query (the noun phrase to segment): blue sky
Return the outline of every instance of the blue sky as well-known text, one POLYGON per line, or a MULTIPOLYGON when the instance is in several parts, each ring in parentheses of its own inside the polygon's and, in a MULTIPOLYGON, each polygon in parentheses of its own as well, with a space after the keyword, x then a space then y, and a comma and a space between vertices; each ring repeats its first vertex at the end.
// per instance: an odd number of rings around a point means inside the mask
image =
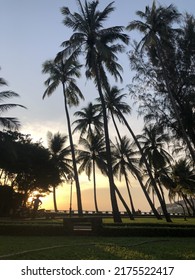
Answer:
MULTIPOLYGON (((9 88, 20 94, 20 99, 12 100, 26 106, 29 110, 18 109, 9 112, 9 115, 18 117, 22 125, 22 132, 27 133, 32 133, 33 138, 40 137, 45 138, 47 129, 55 132, 60 129, 66 131, 66 123, 64 113, 63 101, 60 88, 52 97, 42 100, 42 95, 45 89, 44 85, 44 81, 47 77, 41 73, 42 64, 45 60, 53 58, 60 49, 61 42, 68 38, 72 32, 62 24, 63 17, 59 9, 63 6, 68 6, 71 11, 77 11, 76 0, 43 0, 39 1, 23 0, 1 0, 0 19, 1 32, 0 43, 0 68, 1 66, 0 76, 6 79, 9 84, 9 88)), ((152 0, 141 0, 137 1, 123 0, 117 0, 113 3, 116 9, 109 19, 108 25, 122 25, 126 26, 130 21, 136 18, 135 12, 138 10, 144 10, 145 6, 152 3, 152 0)), ((79 105, 82 107, 89 101, 93 101, 97 93, 92 83, 86 81, 84 74, 78 83, 82 90, 86 100, 79 105)), ((185 1, 181 0, 174 1, 164 0, 158 2, 167 5, 172 3, 176 5, 181 12, 186 11, 194 13, 195 9, 194 0, 185 1)), ((117 85, 122 88, 131 82, 132 75, 129 68, 129 63, 126 54, 120 57, 120 62, 124 69, 124 83, 117 85)), ((112 1, 109 0, 100 1, 100 8, 105 6, 112 1)), ((136 124, 135 128, 137 129, 137 118, 133 114, 132 119, 136 124)), ((129 34, 133 40, 137 36, 135 33, 129 34)), ((72 108, 70 113, 72 113, 80 108, 72 108)))
MULTIPOLYGON (((77 11, 76 0, 0 0, 1 7, 0 12, 0 24, 1 28, 0 45, 0 76, 6 79, 9 84, 9 89, 18 93, 21 98, 10 100, 10 102, 20 103, 29 109, 25 110, 20 108, 9 111, 8 115, 19 118, 22 126, 20 131, 30 135, 37 140, 42 138, 45 142, 47 131, 67 133, 67 129, 63 103, 63 99, 60 88, 49 98, 42 100, 42 96, 45 89, 44 82, 48 76, 41 74, 42 64, 45 60, 54 58, 57 52, 61 50, 60 45, 64 40, 68 39, 71 34, 71 30, 67 29, 62 23, 63 17, 59 9, 64 6, 68 6, 71 11, 77 11)), ((126 25, 136 18, 135 12, 138 10, 144 10, 146 5, 151 5, 153 0, 139 0, 135 1, 125 0, 114 0, 115 10, 106 25, 126 25)), ((85 102, 81 102, 80 107, 71 109, 71 115, 97 96, 97 92, 92 82, 88 82, 83 74, 78 83, 85 97, 85 102)), ((195 7, 194 0, 161 0, 156 2, 165 5, 175 4, 180 12, 187 12, 195 14, 195 7)), ((124 67, 124 80, 123 84, 118 84, 119 88, 124 88, 127 84, 131 83, 132 74, 130 71, 129 62, 125 53, 120 58, 119 63, 124 67)), ((142 120, 137 118, 136 108, 129 119, 135 132, 138 133, 142 130, 142 120)), ((99 0, 100 8, 103 8, 112 1, 108 0, 99 0)), ((133 32, 130 36, 132 40, 138 38, 137 34, 133 32)), ((131 48, 128 46, 126 52, 131 48)), ((125 133, 124 127, 121 131, 125 133)))

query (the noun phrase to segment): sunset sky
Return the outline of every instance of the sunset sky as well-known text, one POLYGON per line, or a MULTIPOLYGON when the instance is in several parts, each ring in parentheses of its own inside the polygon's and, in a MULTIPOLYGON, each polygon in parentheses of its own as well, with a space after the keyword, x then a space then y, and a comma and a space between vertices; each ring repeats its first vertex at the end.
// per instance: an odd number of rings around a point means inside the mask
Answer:
MULTIPOLYGON (((0 74, 9 84, 9 89, 18 93, 20 98, 10 100, 11 103, 18 103, 27 107, 27 110, 19 108, 9 111, 8 115, 19 118, 21 125, 21 133, 30 134, 35 141, 41 139, 46 147, 47 145, 46 135, 49 130, 53 133, 59 132, 63 134, 67 134, 67 126, 64 111, 62 91, 60 87, 49 99, 41 100, 45 89, 44 82, 48 77, 42 74, 42 64, 45 60, 54 58, 57 53, 61 50, 60 45, 64 40, 68 39, 72 31, 66 28, 62 23, 63 17, 60 11, 60 7, 67 6, 72 12, 77 11, 76 0, 0 0, 1 5, 0 14, 0 24, 1 28, 0 45, 0 65, 1 69, 0 74)), ((129 22, 137 18, 135 13, 138 9, 144 11, 146 5, 151 5, 153 0, 117 0, 113 2, 116 9, 107 22, 107 26, 118 25, 126 26, 129 22)), ((97 96, 97 92, 92 82, 87 81, 83 70, 83 74, 78 84, 85 97, 85 101, 82 101, 78 108, 71 108, 70 112, 72 117, 74 112, 85 106, 89 101, 93 101, 97 96)), ((83 174, 80 178, 82 191, 83 209, 88 210, 94 210, 92 181, 88 181, 87 177, 83 174)), ((110 201, 107 180, 99 174, 98 177, 98 202, 100 210, 110 210, 110 201)), ((178 9, 181 13, 186 12, 194 14, 195 10, 194 0, 161 0, 155 2, 165 5, 175 4, 178 9)), ((149 207, 143 196, 142 192, 136 181, 132 179, 132 194, 134 198, 136 209, 140 209, 144 211, 148 211, 149 207)), ((124 71, 123 76, 123 83, 118 85, 119 88, 125 88, 131 81, 133 74, 130 70, 129 61, 125 52, 120 58, 119 62, 123 67, 124 71)), ((57 191, 59 209, 69 209, 69 198, 70 184, 63 187, 59 187, 57 191)), ((136 134, 140 133, 143 127, 141 118, 136 117, 138 116, 130 98, 126 100, 133 108, 132 115, 128 118, 132 128, 136 134)), ((53 209, 52 195, 44 198, 42 208, 53 209)), ((126 195, 124 183, 116 181, 122 192, 125 198, 126 195)), ((99 0, 101 10, 112 0, 99 0)), ((139 36, 136 32, 129 33, 131 40, 135 39, 139 40, 139 36)), ((110 128, 111 137, 115 137, 114 130, 111 123, 110 128)), ((125 129, 121 126, 121 133, 129 135, 125 129)), ((78 135, 73 136, 76 144, 78 135)), ((72 208, 76 209, 75 199, 72 208)), ((130 51, 130 46, 128 46, 126 52, 130 51)), ((75 191, 72 196, 75 198, 75 191)))

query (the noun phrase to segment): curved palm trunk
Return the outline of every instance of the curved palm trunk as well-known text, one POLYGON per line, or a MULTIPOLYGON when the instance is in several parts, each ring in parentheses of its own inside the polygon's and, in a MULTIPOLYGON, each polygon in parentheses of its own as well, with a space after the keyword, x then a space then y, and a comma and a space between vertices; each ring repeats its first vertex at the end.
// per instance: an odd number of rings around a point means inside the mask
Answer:
POLYGON ((54 211, 57 212, 58 211, 57 207, 56 194, 56 188, 57 187, 53 186, 53 199, 54 207, 54 211))
POLYGON ((113 114, 111 111, 111 115, 114 126, 117 133, 117 135, 120 141, 120 143, 122 143, 122 139, 118 128, 113 114))
MULTIPOLYGON (((135 168, 134 172, 136 176, 143 191, 147 201, 149 204, 151 208, 151 209, 156 217, 158 219, 162 219, 162 218, 156 209, 153 202, 152 201, 147 191, 140 175, 138 171, 135 168)), ((131 166, 131 163, 129 159, 128 160, 128 161, 131 166)))
MULTIPOLYGON (((195 215, 195 206, 194 201, 192 197, 192 195, 189 200, 191 201, 192 208, 193 214, 194 217, 195 215)), ((187 199, 188 201, 188 198, 187 199)))
POLYGON ((187 195, 182 193, 183 200, 186 201, 187 205, 189 206, 192 211, 192 215, 195 216, 195 209, 193 199, 191 202, 190 199, 188 199, 187 195))
POLYGON ((130 219, 130 220, 134 220, 134 217, 128 206, 125 201, 120 192, 116 186, 117 185, 114 185, 115 189, 116 192, 124 207, 126 211, 127 212, 130 219))
POLYGON ((111 202, 113 214, 114 222, 122 222, 118 206, 116 197, 114 180, 113 176, 112 163, 111 155, 110 142, 108 127, 107 116, 105 102, 101 87, 100 76, 99 71, 97 65, 96 66, 95 73, 96 77, 97 85, 100 98, 102 107, 103 117, 104 129, 106 146, 107 158, 108 177, 109 181, 110 191, 111 202))
MULTIPOLYGON (((157 219, 162 219, 160 215, 156 209, 150 198, 150 197, 147 191, 146 190, 141 178, 138 171, 134 168, 133 169, 135 174, 137 179, 138 179, 140 185, 149 204, 153 212, 157 219)), ((111 114, 114 125, 117 132, 117 134, 121 143, 122 143, 121 135, 120 134, 114 118, 113 114, 111 114)), ((128 156, 126 154, 128 162, 131 167, 132 165, 132 164, 128 156)))
POLYGON ((182 193, 181 195, 182 197, 186 208, 188 213, 188 216, 192 216, 191 212, 190 211, 189 207, 185 198, 185 196, 184 198, 182 193))
POLYGON ((156 180, 160 190, 162 198, 164 202, 165 203, 166 203, 165 200, 165 198, 163 190, 161 183, 158 178, 156 180))
POLYGON ((69 139, 71 150, 73 164, 74 176, 76 188, 77 196, 78 215, 79 213, 80 217, 83 213, 82 208, 81 194, 79 180, 77 168, 76 164, 76 160, 74 146, 72 136, 70 120, 67 103, 65 91, 65 85, 63 84, 64 101, 66 116, 67 120, 68 130, 69 139))
MULTIPOLYGON (((133 201, 130 190, 128 180, 127 175, 125 172, 125 177, 126 185, 130 201, 131 209, 132 209, 132 213, 135 214, 135 210, 133 201)), ((116 131, 119 139, 120 141, 121 144, 122 142, 122 141, 120 133, 116 124, 114 116, 112 112, 111 113, 112 121, 113 121, 115 128, 116 131)))
POLYGON ((94 188, 94 199, 95 209, 97 213, 99 212, 98 208, 97 199, 96 184, 95 168, 95 162, 93 159, 93 174, 94 188))
POLYGON ((153 187, 152 189, 152 200, 155 207, 155 193, 153 187))
POLYGON ((135 210, 133 201, 132 196, 130 190, 129 184, 126 172, 125 173, 125 177, 126 185, 129 197, 130 201, 131 209, 133 214, 135 214, 135 210))
MULTIPOLYGON (((153 186, 159 201, 161 206, 162 210, 167 222, 172 222, 172 219, 171 221, 170 216, 167 210, 166 205, 163 200, 160 193, 158 188, 154 179, 147 161, 144 156, 140 145, 137 139, 132 130, 127 121, 123 115, 120 111, 119 109, 118 112, 122 118, 129 131, 133 138, 143 158, 148 174, 149 175, 153 186)), ((150 204, 154 206, 148 194, 148 203, 150 200, 150 204)), ((143 190, 145 190, 144 193, 146 194, 145 186, 143 190)))

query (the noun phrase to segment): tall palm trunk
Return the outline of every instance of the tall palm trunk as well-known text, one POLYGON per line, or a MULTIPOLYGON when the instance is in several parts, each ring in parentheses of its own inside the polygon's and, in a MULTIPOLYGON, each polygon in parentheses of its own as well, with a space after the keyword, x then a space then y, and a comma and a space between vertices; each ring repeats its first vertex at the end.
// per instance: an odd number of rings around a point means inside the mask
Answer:
POLYGON ((157 177, 156 180, 156 181, 159 187, 161 194, 162 198, 165 204, 165 198, 162 186, 160 181, 157 177))
MULTIPOLYGON (((131 209, 132 209, 132 213, 135 214, 135 210, 133 201, 129 186, 128 180, 126 172, 125 173, 125 177, 126 185, 130 201, 131 209)), ((113 114, 111 111, 111 115, 113 123, 115 127, 115 129, 117 133, 120 143, 122 143, 122 141, 120 133, 116 124, 116 122, 113 114)), ((128 158, 128 157, 126 154, 127 158, 128 158)))
MULTIPOLYGON (((121 116, 125 124, 133 138, 143 158, 145 166, 146 166, 147 171, 150 178, 155 191, 162 209, 162 210, 167 222, 172 222, 170 218, 170 216, 167 210, 166 205, 162 198, 158 188, 154 179, 148 163, 144 155, 141 147, 137 139, 128 123, 126 119, 120 111, 119 109, 118 111, 119 115, 121 116)), ((148 195, 148 197, 149 198, 148 203, 150 200, 153 206, 153 204, 152 202, 148 195)), ((144 188, 143 191, 145 188, 144 186, 144 188)), ((145 194, 145 191, 144 192, 145 194)), ((147 191, 146 192, 147 194, 147 191)))
POLYGON ((76 160, 74 146, 72 136, 72 134, 70 120, 68 109, 68 105, 67 103, 65 87, 64 82, 63 85, 63 89, 64 99, 65 111, 67 120, 68 130, 69 139, 71 150, 73 164, 74 176, 76 188, 77 195, 77 199, 78 213, 80 216, 83 214, 82 207, 81 194, 79 180, 77 168, 76 164, 76 160))
POLYGON ((95 72, 98 90, 101 102, 102 107, 103 117, 104 129, 106 146, 107 158, 108 177, 109 181, 110 191, 111 202, 113 214, 114 222, 122 222, 120 215, 120 214, 116 197, 114 180, 113 176, 112 163, 111 153, 110 142, 108 127, 107 116, 105 102, 104 97, 102 92, 101 81, 99 70, 97 65, 96 63, 95 72))
MULTIPOLYGON (((157 211, 147 191, 146 190, 141 178, 138 171, 135 168, 134 171, 135 175, 138 180, 141 187, 148 202, 153 212, 157 219, 161 219, 161 217, 160 215, 157 211)), ((115 121, 113 114, 111 114, 114 125, 117 132, 118 137, 120 141, 121 144, 122 142, 121 136, 115 121)), ((132 166, 132 164, 128 156, 126 155, 129 165, 132 166)))
POLYGON ((155 208, 155 193, 153 187, 152 189, 152 200, 155 208))
POLYGON ((97 199, 96 184, 96 180, 95 169, 95 162, 93 159, 93 175, 94 189, 94 199, 95 209, 97 213, 99 212, 98 208, 97 199))
POLYGON ((130 190, 128 179, 126 172, 125 173, 125 180, 128 193, 131 207, 132 213, 135 214, 135 210, 133 201, 132 196, 130 190))
POLYGON ((134 220, 134 217, 127 204, 121 194, 116 185, 114 185, 115 189, 116 192, 124 207, 126 211, 127 212, 130 219, 130 220, 134 220))
POLYGON ((58 212, 57 206, 56 195, 56 188, 57 187, 53 186, 53 196, 54 210, 56 212, 58 212))
POLYGON ((193 199, 191 202, 190 199, 188 199, 187 195, 182 193, 183 198, 184 202, 185 200, 188 206, 189 206, 192 211, 192 215, 195 216, 195 209, 193 199))

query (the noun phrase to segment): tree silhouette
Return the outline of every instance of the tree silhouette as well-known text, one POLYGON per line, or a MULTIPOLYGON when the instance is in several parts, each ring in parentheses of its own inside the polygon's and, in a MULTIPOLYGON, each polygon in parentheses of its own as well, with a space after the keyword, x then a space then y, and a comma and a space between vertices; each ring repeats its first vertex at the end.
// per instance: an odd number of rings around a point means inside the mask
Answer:
POLYGON ((49 74, 49 78, 45 81, 45 85, 48 87, 44 93, 43 98, 52 94, 60 84, 62 87, 64 100, 65 112, 67 121, 68 129, 68 133, 71 150, 73 166, 75 182, 76 186, 77 196, 78 211, 79 215, 82 215, 82 206, 80 186, 77 168, 76 161, 74 145, 73 141, 69 111, 69 106, 77 106, 79 103, 79 98, 83 99, 84 98, 79 88, 77 87, 75 78, 80 78, 80 70, 81 66, 75 58, 74 53, 65 59, 61 57, 61 59, 57 61, 51 61, 53 60, 46 61, 43 65, 43 73, 49 74))

